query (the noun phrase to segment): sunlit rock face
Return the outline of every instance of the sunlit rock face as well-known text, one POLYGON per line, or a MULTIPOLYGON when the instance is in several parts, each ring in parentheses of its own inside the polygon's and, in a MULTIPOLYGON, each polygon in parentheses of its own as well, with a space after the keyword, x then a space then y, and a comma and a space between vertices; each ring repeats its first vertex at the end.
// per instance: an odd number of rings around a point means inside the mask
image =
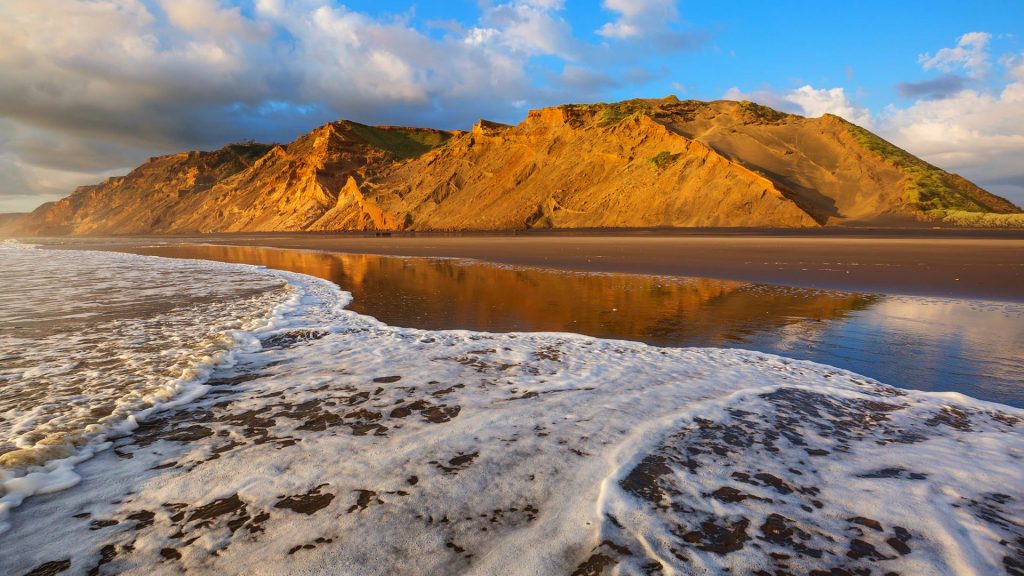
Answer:
POLYGON ((235 144, 214 152, 191 152, 155 158, 125 176, 77 189, 72 195, 4 226, 25 234, 95 234, 331 230, 485 230, 543 228, 743 226, 810 227, 851 222, 904 223, 956 214, 1019 214, 1019 208, 965 180, 922 161, 839 117, 803 118, 747 102, 682 101, 673 97, 657 100, 631 100, 613 104, 568 105, 531 111, 521 124, 510 126, 482 120, 467 133, 387 126, 372 127, 348 121, 329 123, 287 145, 235 144))

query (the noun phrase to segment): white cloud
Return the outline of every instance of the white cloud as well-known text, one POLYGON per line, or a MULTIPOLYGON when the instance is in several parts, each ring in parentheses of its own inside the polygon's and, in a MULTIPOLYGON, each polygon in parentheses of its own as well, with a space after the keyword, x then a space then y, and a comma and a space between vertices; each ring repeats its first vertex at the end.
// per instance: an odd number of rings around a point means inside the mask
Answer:
POLYGON ((678 16, 675 0, 603 0, 602 5, 606 10, 618 13, 616 20, 606 23, 595 32, 609 38, 633 38, 652 31, 661 29, 667 21, 677 20, 678 16))
POLYGON ((634 42, 662 52, 671 52, 693 50, 703 46, 708 37, 702 31, 689 29, 681 19, 677 7, 677 0, 602 0, 603 9, 617 14, 616 18, 595 30, 596 34, 610 40, 634 42))
POLYGON ((958 172, 995 192, 1003 194, 1019 205, 1024 203, 1024 81, 1015 69, 1010 71, 1012 79, 996 92, 966 90, 942 100, 920 100, 905 108, 888 107, 880 118, 879 132, 896 144, 947 170, 958 172))
POLYGON ((160 0, 159 5, 167 15, 170 23, 183 31, 194 32, 208 32, 220 35, 259 35, 261 31, 253 22, 245 19, 238 7, 222 7, 217 0, 160 0))
POLYGON ((1024 54, 1019 55, 1006 55, 999 61, 1009 72, 1010 77, 1014 78, 1018 81, 1024 81, 1024 54))
MULTIPOLYGON (((993 88, 964 88, 941 99, 920 99, 905 107, 888 106, 879 117, 879 132, 894 143, 947 170, 958 172, 988 189, 1024 207, 1024 77, 1024 54, 1009 54, 997 59, 1002 74, 992 76, 1002 81, 993 88)), ((981 32, 971 32, 960 37, 956 47, 940 49, 934 56, 924 55, 920 60, 923 69, 950 70, 959 66, 975 79, 984 76, 990 71, 988 48, 992 35, 981 32)))
POLYGON ((817 89, 809 84, 780 94, 770 88, 766 88, 752 92, 744 92, 737 87, 729 88, 722 97, 729 100, 750 100, 783 111, 811 117, 819 117, 827 113, 832 114, 864 127, 871 127, 873 122, 870 112, 867 108, 859 106, 851 101, 842 87, 817 89))
POLYGON ((869 128, 872 124, 870 112, 865 108, 853 104, 847 96, 844 89, 839 87, 824 89, 816 89, 808 84, 787 93, 783 98, 799 106, 807 116, 818 117, 827 113, 841 117, 856 124, 869 128))
MULTIPOLYGON (((808 85, 782 93, 767 89, 746 93, 732 87, 724 96, 730 99, 749 99, 786 111, 815 116, 828 112, 869 128, 895 144, 946 170, 959 173, 990 191, 1004 196, 1024 207, 1024 70, 1024 53, 1003 56, 997 60, 1003 74, 993 76, 1003 79, 994 89, 971 88, 975 83, 963 83, 959 89, 951 89, 940 98, 933 98, 927 91, 908 106, 891 105, 875 115, 851 101, 843 88, 817 89, 808 85)), ((975 76, 991 70, 986 49, 991 35, 984 33, 970 33, 962 36, 955 48, 944 48, 934 55, 921 58, 922 69, 947 71, 957 66, 975 76)), ((918 84, 936 83, 927 80, 918 84)))
POLYGON ((952 48, 942 48, 933 56, 927 53, 920 56, 919 61, 925 70, 936 69, 948 72, 958 68, 963 68, 972 77, 977 78, 983 76, 989 69, 989 56, 987 48, 991 38, 990 34, 982 32, 971 32, 963 35, 959 38, 956 46, 952 48))
POLYGON ((498 35, 499 31, 493 28, 486 28, 474 27, 469 30, 464 39, 466 43, 477 46, 486 44, 494 39, 498 35))
POLYGON ((568 59, 578 58, 578 51, 569 24, 557 14, 563 7, 561 1, 549 0, 520 0, 492 6, 484 12, 481 21, 495 31, 490 38, 490 43, 527 55, 553 55, 568 59))

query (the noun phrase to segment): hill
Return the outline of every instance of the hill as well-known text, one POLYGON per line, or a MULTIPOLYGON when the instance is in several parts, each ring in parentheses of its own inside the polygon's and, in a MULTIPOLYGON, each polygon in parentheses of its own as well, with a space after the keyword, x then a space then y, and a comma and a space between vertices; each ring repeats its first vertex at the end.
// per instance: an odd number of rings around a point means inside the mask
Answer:
POLYGON ((213 152, 190 152, 154 158, 127 175, 85 187, 18 220, 13 227, 23 234, 146 234, 236 231, 368 230, 502 230, 536 228, 747 226, 770 227, 810 227, 865 223, 881 225, 944 221, 1008 225, 1024 221, 1019 208, 962 178, 926 163, 862 128, 831 115, 807 119, 748 102, 681 101, 672 97, 605 104, 567 105, 532 111, 515 127, 481 120, 468 132, 367 125, 346 121, 329 123, 287 145, 234 144, 213 152))

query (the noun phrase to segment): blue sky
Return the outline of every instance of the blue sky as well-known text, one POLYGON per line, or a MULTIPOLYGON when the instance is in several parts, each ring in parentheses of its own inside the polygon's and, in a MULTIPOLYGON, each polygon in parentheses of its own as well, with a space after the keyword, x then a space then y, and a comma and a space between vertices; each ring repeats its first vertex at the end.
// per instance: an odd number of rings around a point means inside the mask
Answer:
POLYGON ((3 0, 0 9, 0 157, 0 211, 27 210, 108 175, 122 173, 155 154, 198 148, 209 149, 242 139, 285 142, 329 120, 340 119, 467 129, 478 117, 517 123, 530 108, 569 102, 607 101, 672 94, 691 99, 746 98, 809 117, 831 112, 865 126, 943 168, 956 171, 1024 205, 1024 1, 930 2, 694 2, 670 0, 513 0, 425 2, 390 0, 3 0))
MULTIPOLYGON (((1011 54, 1024 52, 1024 1, 955 2, 946 0, 893 2, 867 1, 857 3, 796 0, 785 2, 676 2, 680 21, 674 26, 677 30, 707 34, 706 39, 696 50, 667 54, 650 51, 640 62, 658 77, 645 84, 607 90, 606 100, 675 93, 681 97, 716 99, 734 86, 750 92, 763 87, 794 88, 807 84, 818 86, 843 86, 865 106, 875 110, 904 100, 896 89, 899 83, 926 80, 942 74, 921 69, 919 56, 953 45, 965 32, 982 31, 993 34, 993 52, 1011 54)), ((430 26, 433 21, 454 20, 470 27, 480 16, 482 3, 471 0, 414 3, 396 0, 345 2, 345 6, 382 18, 407 18, 416 26, 439 35, 444 31, 430 26)), ((567 0, 561 13, 579 39, 597 44, 608 40, 595 32, 616 15, 596 1, 567 0)), ((561 70, 561 59, 538 60, 538 79, 544 69, 561 70)), ((998 78, 990 78, 989 85, 999 86, 998 78)))

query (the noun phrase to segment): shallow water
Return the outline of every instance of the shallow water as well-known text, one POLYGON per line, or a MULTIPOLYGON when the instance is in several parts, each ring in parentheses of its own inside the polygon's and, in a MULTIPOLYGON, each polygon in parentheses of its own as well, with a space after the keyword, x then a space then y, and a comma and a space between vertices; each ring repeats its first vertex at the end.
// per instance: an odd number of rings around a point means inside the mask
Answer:
MULTIPOLYGON (((336 285, 309 276, 233 265, 84 252, 55 255, 39 249, 35 266, 74 277, 99 268, 124 280, 121 297, 148 290, 153 277, 179 276, 187 293, 190 276, 209 282, 287 284, 288 305, 272 303, 274 321, 238 330, 233 363, 220 363, 195 384, 205 393, 176 409, 137 414, 137 428, 110 437, 72 471, 81 482, 62 491, 39 491, 9 512, 0 541, 0 573, 137 574, 575 574, 806 573, 907 574, 1009 574, 1024 562, 1024 494, 1016 480, 1024 474, 1024 411, 952 394, 900 390, 834 367, 754 352, 716 348, 671 348, 569 334, 447 331, 395 327, 347 309, 352 299, 336 285)), ((5 471, 0 506, 26 487, 24 471, 5 471)), ((201 327, 216 326, 201 306, 191 312, 201 327)))
POLYGON ((1024 306, 1017 304, 823 291, 710 279, 618 274, 597 274, 505 267, 452 259, 403 258, 262 248, 203 245, 175 245, 140 248, 138 253, 254 264, 311 275, 334 282, 354 295, 351 309, 393 325, 429 329, 464 329, 494 332, 527 331, 571 332, 599 337, 634 340, 656 345, 740 348, 768 352, 845 368, 896 386, 922 390, 960 392, 978 398, 1024 407, 1024 306))
MULTIPOLYGON (((307 276, 240 265, 98 252, 25 250, 4 260, 31 276, 9 302, 30 311, 113 297, 112 309, 133 298, 151 298, 157 286, 161 304, 120 320, 99 314, 81 333, 97 333, 116 358, 110 368, 130 375, 132 365, 151 379, 94 380, 85 394, 71 395, 66 382, 105 370, 59 370, 42 380, 30 368, 8 372, 0 411, 24 431, 38 424, 17 401, 17 388, 45 394, 35 397, 58 424, 89 409, 141 385, 180 382, 177 352, 204 350, 190 335, 229 334, 222 360, 190 359, 189 386, 162 386, 158 402, 128 402, 127 426, 97 424, 74 458, 0 469, 0 573, 139 574, 396 574, 554 574, 809 573, 1009 573, 1024 562, 1024 494, 1011 480, 1024 476, 1024 411, 955 395, 904 391, 834 367, 724 348, 665 347, 571 334, 425 330, 396 327, 346 309, 352 297, 334 284, 307 276), (44 290, 31 289, 36 278, 67 279, 44 290), (127 338, 107 325, 141 326, 127 338)), ((668 293, 744 294, 744 288, 678 280, 668 293)), ((23 324, 31 314, 16 314, 12 326, 46 352, 50 327, 23 324)), ((837 306, 830 319, 854 307, 843 295, 819 295, 837 306)), ((65 357, 88 354, 89 344, 69 339, 65 357)), ((678 311, 700 311, 709 298, 696 297, 678 311)), ((8 441, 30 448, 36 437, 14 434, 8 441)), ((816 304, 783 298, 791 313, 816 304)), ((780 314, 760 326, 793 326, 780 314)), ((432 278, 429 267, 416 276, 421 287, 432 278)), ((753 299, 781 296, 753 288, 753 299)))
POLYGON ((78 459, 86 457, 108 440, 129 433, 145 415, 175 407, 205 393, 204 381, 215 368, 231 364, 236 351, 259 343, 248 332, 267 322, 274 310, 288 300, 288 285, 269 273, 224 273, 224 265, 199 261, 143 259, 128 254, 36 250, 18 245, 0 245, 0 439, 0 533, 5 527, 4 517, 25 495, 72 485, 78 480, 71 470, 78 459))

